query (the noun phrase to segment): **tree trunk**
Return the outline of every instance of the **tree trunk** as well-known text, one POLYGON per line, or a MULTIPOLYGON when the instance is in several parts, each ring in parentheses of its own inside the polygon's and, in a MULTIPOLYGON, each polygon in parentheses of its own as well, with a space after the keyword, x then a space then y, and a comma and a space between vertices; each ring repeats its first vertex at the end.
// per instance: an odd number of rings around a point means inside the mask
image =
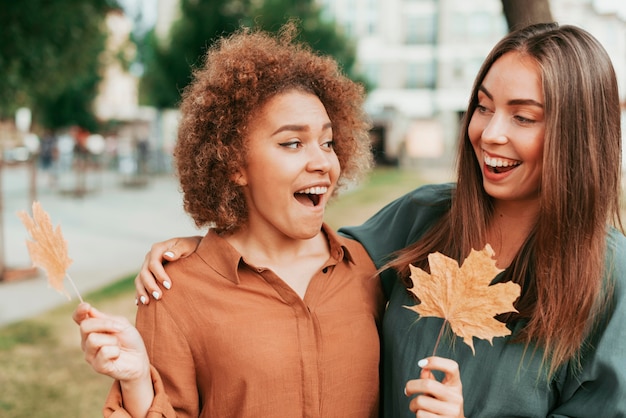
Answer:
POLYGON ((553 20, 552 14, 550 9, 549 0, 502 0, 503 12, 507 21, 508 27, 510 31, 534 23, 543 23, 552 22, 553 20))

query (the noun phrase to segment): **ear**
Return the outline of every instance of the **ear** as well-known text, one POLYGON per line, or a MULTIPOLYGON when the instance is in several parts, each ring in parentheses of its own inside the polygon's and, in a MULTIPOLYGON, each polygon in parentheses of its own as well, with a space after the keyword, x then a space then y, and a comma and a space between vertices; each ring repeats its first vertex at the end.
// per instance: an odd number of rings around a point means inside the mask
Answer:
POLYGON ((238 171, 237 172, 233 174, 230 176, 232 181, 238 185, 243 187, 247 185, 247 179, 244 172, 238 171))

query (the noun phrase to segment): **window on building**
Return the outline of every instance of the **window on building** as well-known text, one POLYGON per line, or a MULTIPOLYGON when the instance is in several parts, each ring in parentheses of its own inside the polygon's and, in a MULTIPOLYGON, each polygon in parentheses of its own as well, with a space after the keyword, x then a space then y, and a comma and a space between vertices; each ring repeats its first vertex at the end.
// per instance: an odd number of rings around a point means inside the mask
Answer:
POLYGON ((436 73, 434 61, 429 61, 427 62, 413 62, 408 64, 407 67, 406 80, 405 87, 411 89, 435 89, 436 73))
POLYGON ((372 88, 378 87, 379 81, 380 71, 380 67, 378 63, 369 63, 364 65, 365 77, 372 88))
POLYGON ((467 24, 468 36, 473 39, 486 39, 490 38, 491 34, 493 33, 494 23, 493 15, 485 12, 478 12, 470 14, 467 18, 467 24))
POLYGON ((434 15, 421 15, 419 16, 408 16, 405 21, 406 29, 405 27, 406 41, 407 44, 434 44, 436 37, 436 27, 434 15))

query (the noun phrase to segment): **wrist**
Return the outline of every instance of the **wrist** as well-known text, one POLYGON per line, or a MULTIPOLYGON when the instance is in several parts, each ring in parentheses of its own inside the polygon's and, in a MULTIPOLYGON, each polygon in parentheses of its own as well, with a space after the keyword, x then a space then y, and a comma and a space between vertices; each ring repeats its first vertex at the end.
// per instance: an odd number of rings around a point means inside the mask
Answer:
POLYGON ((146 416, 155 397, 154 390, 150 368, 148 368, 146 372, 142 373, 136 377, 119 381, 122 394, 122 402, 125 410, 133 417, 142 417, 146 416))

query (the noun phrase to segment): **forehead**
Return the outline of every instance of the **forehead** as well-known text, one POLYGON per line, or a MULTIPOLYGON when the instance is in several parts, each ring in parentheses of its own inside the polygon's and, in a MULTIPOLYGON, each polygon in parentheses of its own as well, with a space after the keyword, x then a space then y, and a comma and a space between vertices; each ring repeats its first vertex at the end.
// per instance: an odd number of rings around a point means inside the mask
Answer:
POLYGON ((320 118, 329 119, 325 108, 318 96, 312 93, 296 89, 293 89, 278 93, 270 98, 262 104, 259 110, 258 115, 268 121, 274 121, 278 123, 285 123, 289 120, 295 122, 299 120, 303 123, 313 123, 320 118))
POLYGON ((515 98, 517 99, 521 98, 532 99, 543 104, 543 96, 541 72, 538 63, 528 55, 513 51, 505 54, 500 57, 494 62, 483 80, 482 85, 492 96, 503 96, 509 99, 515 98))
POLYGON ((265 107, 275 105, 278 103, 290 102, 297 101, 305 99, 315 99, 318 101, 320 100, 318 96, 314 93, 310 91, 297 87, 292 87, 277 92, 273 94, 268 97, 261 103, 261 107, 265 107))

